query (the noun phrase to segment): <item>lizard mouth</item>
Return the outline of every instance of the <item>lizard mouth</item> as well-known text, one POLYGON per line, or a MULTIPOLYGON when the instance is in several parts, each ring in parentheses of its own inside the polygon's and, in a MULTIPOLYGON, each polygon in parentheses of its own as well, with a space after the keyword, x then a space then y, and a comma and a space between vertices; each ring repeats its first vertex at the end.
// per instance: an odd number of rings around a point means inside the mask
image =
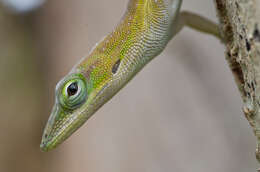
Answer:
POLYGON ((105 91, 107 91, 107 86, 101 88, 100 91, 96 91, 91 94, 85 104, 84 104, 79 108, 75 110, 69 111, 61 106, 58 101, 56 101, 44 130, 40 146, 40 149, 44 152, 50 151, 51 150, 55 148, 64 141, 83 125, 108 99, 109 101, 108 96, 104 96, 105 91))
POLYGON ((56 116, 59 115, 61 110, 60 109, 57 104, 56 106, 56 103, 52 110, 51 114, 45 127, 41 142, 40 146, 41 150, 45 152, 51 149, 53 142, 54 138, 54 132, 55 134, 54 129, 55 123, 58 123, 55 120, 56 116))
MULTIPOLYGON (((78 127, 77 128, 73 128, 74 124, 78 122, 76 119, 75 121, 72 119, 67 119, 58 126, 62 126, 63 127, 57 127, 57 125, 54 124, 54 128, 51 129, 49 133, 48 134, 48 130, 43 134, 42 139, 40 146, 41 150, 45 152, 46 152, 53 149, 59 145, 60 144, 74 132, 78 127)), ((52 127, 48 123, 46 127, 52 127)))
POLYGON ((78 118, 75 117, 76 114, 65 114, 59 105, 55 105, 53 108, 51 115, 47 123, 43 134, 42 139, 40 146, 41 150, 45 152, 49 151, 49 150, 53 149, 57 146, 73 133, 74 131, 72 128, 72 126, 79 120, 74 120, 78 118), (59 116, 63 116, 63 118, 59 120, 56 120, 60 118, 56 118, 59 116))
POLYGON ((51 114, 46 125, 42 138, 40 146, 40 149, 44 152, 50 151, 51 150, 55 148, 65 140, 71 135, 80 127, 83 125, 88 118, 88 115, 85 114, 93 114, 93 112, 88 110, 84 112, 78 111, 67 113, 57 104, 54 105, 54 106, 51 114))

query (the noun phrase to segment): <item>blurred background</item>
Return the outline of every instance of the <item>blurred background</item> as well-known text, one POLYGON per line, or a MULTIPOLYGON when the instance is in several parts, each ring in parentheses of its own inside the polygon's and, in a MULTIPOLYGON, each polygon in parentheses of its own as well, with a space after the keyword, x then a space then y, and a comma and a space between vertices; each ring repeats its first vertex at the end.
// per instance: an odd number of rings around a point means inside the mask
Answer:
MULTIPOLYGON (((48 1, 40 0, 0 0, 0 82, 1 92, 0 107, 1 111, 0 128, 0 172, 7 172, 103 172, 200 172, 204 171, 217 172, 223 171, 232 172, 245 172, 254 171, 257 166, 254 153, 255 149, 255 139, 252 131, 242 112, 242 101, 224 56, 224 46, 213 37, 196 32, 186 28, 171 41, 165 51, 144 68, 129 84, 95 114, 82 128, 56 149, 47 153, 40 152, 39 146, 43 129, 48 118, 54 101, 54 88, 59 79, 68 73, 74 64, 88 53, 96 42, 113 29, 123 14, 128 0, 79 0, 75 1, 57 0, 48 1)), ((182 9, 190 10, 217 21, 213 2, 202 0, 185 0, 182 9)))

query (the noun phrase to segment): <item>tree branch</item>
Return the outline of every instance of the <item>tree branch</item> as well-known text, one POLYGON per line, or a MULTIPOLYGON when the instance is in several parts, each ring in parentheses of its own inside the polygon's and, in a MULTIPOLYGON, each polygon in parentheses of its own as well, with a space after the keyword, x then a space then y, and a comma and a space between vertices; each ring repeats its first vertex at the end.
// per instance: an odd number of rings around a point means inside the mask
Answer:
POLYGON ((220 22, 220 27, 221 33, 224 39, 226 47, 226 58, 228 62, 233 73, 242 98, 244 103, 243 110, 246 117, 252 127, 257 138, 256 158, 260 163, 260 0, 215 0, 215 4, 217 9, 218 15, 220 22))

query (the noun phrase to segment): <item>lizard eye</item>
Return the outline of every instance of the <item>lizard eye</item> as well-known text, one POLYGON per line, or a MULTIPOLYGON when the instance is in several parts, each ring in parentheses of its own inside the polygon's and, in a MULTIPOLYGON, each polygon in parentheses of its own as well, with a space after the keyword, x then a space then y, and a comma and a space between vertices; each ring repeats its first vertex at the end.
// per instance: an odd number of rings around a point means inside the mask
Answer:
POLYGON ((68 87, 67 90, 68 97, 69 96, 71 96, 75 95, 78 91, 78 83, 76 82, 71 83, 68 87))
POLYGON ((86 85, 85 81, 80 78, 75 78, 66 82, 64 85, 60 95, 59 100, 62 106, 68 109, 70 109, 72 110, 78 107, 86 100, 87 96, 87 92, 86 85))

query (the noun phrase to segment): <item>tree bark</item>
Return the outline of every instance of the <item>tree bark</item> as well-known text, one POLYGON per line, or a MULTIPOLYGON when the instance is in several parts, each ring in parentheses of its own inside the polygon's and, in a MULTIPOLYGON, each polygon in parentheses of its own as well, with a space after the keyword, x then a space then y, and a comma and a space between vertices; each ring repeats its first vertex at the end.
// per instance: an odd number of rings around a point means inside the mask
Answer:
POLYGON ((257 138, 256 159, 260 162, 260 97, 260 0, 215 0, 215 4, 220 22, 220 30, 224 39, 224 42, 226 46, 226 58, 234 75, 235 79, 243 100, 243 110, 246 117, 252 127, 257 138))

